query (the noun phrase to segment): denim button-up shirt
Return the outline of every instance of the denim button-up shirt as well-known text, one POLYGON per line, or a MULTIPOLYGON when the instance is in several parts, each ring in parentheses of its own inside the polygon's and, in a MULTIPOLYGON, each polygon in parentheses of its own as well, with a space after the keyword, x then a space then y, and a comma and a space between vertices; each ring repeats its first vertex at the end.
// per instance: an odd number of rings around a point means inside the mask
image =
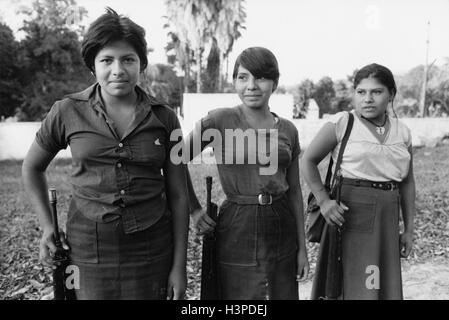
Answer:
POLYGON ((54 104, 36 135, 36 141, 43 148, 51 153, 56 153, 70 145, 72 156, 72 165, 71 180, 73 196, 69 208, 69 217, 77 210, 90 219, 100 222, 108 222, 122 217, 125 232, 130 233, 143 230, 155 223, 168 210, 165 192, 165 180, 163 174, 170 155, 170 150, 176 142, 171 142, 169 138, 172 131, 180 127, 176 114, 168 107, 160 103, 137 86, 138 100, 134 117, 123 137, 119 137, 113 121, 106 113, 101 98, 99 84, 95 84, 82 92, 70 95, 66 98, 54 104))

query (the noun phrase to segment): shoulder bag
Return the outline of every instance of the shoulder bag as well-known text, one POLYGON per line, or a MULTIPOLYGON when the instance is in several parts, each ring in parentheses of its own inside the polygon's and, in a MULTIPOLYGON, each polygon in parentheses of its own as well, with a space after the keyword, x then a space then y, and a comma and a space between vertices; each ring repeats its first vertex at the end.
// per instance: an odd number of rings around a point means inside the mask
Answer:
MULTIPOLYGON (((320 242, 323 229, 326 222, 322 214, 314 194, 310 192, 307 200, 306 219, 306 237, 309 242, 320 242)), ((331 155, 325 181, 325 188, 327 192, 329 192, 331 199, 335 199, 335 197, 338 193, 341 186, 340 181, 336 177, 339 173, 340 166, 343 154, 352 129, 354 118, 352 113, 348 112, 349 116, 348 122, 338 155, 333 177, 331 182, 333 160, 331 155)))

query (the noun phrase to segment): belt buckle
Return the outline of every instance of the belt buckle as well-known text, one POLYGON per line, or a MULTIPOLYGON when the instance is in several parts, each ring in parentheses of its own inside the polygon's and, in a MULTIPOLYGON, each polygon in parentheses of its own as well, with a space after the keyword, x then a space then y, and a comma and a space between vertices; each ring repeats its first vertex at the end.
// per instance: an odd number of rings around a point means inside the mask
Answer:
POLYGON ((390 187, 390 189, 388 190, 393 191, 394 189, 394 184, 393 183, 389 183, 390 187))
POLYGON ((271 205, 272 203, 272 198, 271 194, 260 194, 259 193, 258 198, 259 205, 271 205), (269 202, 265 202, 266 197, 269 197, 269 202))

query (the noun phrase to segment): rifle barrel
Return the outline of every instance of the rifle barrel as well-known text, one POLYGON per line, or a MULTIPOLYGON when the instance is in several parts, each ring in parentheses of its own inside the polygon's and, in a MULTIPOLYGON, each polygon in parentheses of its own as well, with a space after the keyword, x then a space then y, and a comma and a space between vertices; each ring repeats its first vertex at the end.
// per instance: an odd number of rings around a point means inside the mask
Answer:
POLYGON ((54 234, 55 242, 56 246, 61 245, 60 240, 59 228, 58 223, 57 213, 57 209, 56 204, 57 206, 57 200, 56 189, 54 188, 49 188, 48 192, 49 194, 50 207, 52 216, 54 234))
POLYGON ((207 200, 207 213, 210 217, 211 211, 211 198, 212 182, 212 178, 211 176, 207 176, 206 178, 206 182, 207 200))

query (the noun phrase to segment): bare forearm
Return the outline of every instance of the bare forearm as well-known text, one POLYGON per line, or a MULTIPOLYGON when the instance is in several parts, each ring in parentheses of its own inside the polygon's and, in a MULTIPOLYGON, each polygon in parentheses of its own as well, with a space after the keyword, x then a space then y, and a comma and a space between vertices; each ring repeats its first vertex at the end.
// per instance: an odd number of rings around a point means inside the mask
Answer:
POLYGON ((304 213, 303 200, 301 190, 296 188, 297 189, 289 189, 287 195, 290 207, 292 209, 296 219, 296 223, 298 235, 298 247, 301 249, 305 249, 306 245, 305 241, 304 222, 304 216, 303 211, 304 213))
POLYGON ((409 233, 413 232, 414 228, 415 203, 416 192, 415 185, 414 181, 408 181, 402 183, 400 188, 401 196, 401 206, 404 223, 404 231, 409 233))
POLYGON ((185 269, 186 265, 187 257, 187 247, 188 237, 189 219, 188 204, 186 199, 184 195, 178 197, 176 203, 172 204, 173 222, 174 248, 174 256, 173 267, 185 269))
POLYGON ((300 165, 301 169, 301 173, 304 177, 313 194, 314 194, 319 204, 321 204, 325 201, 330 199, 328 192, 325 188, 320 175, 317 165, 311 161, 307 159, 302 159, 300 165))
POLYGON ((25 190, 34 209, 38 216, 39 222, 42 229, 51 228, 52 226, 52 221, 48 199, 47 189, 47 183, 45 175, 45 172, 23 166, 22 171, 22 177, 25 190))
POLYGON ((196 195, 188 168, 186 168, 187 188, 188 195, 189 207, 190 214, 191 214, 196 210, 201 210, 202 208, 196 195))

